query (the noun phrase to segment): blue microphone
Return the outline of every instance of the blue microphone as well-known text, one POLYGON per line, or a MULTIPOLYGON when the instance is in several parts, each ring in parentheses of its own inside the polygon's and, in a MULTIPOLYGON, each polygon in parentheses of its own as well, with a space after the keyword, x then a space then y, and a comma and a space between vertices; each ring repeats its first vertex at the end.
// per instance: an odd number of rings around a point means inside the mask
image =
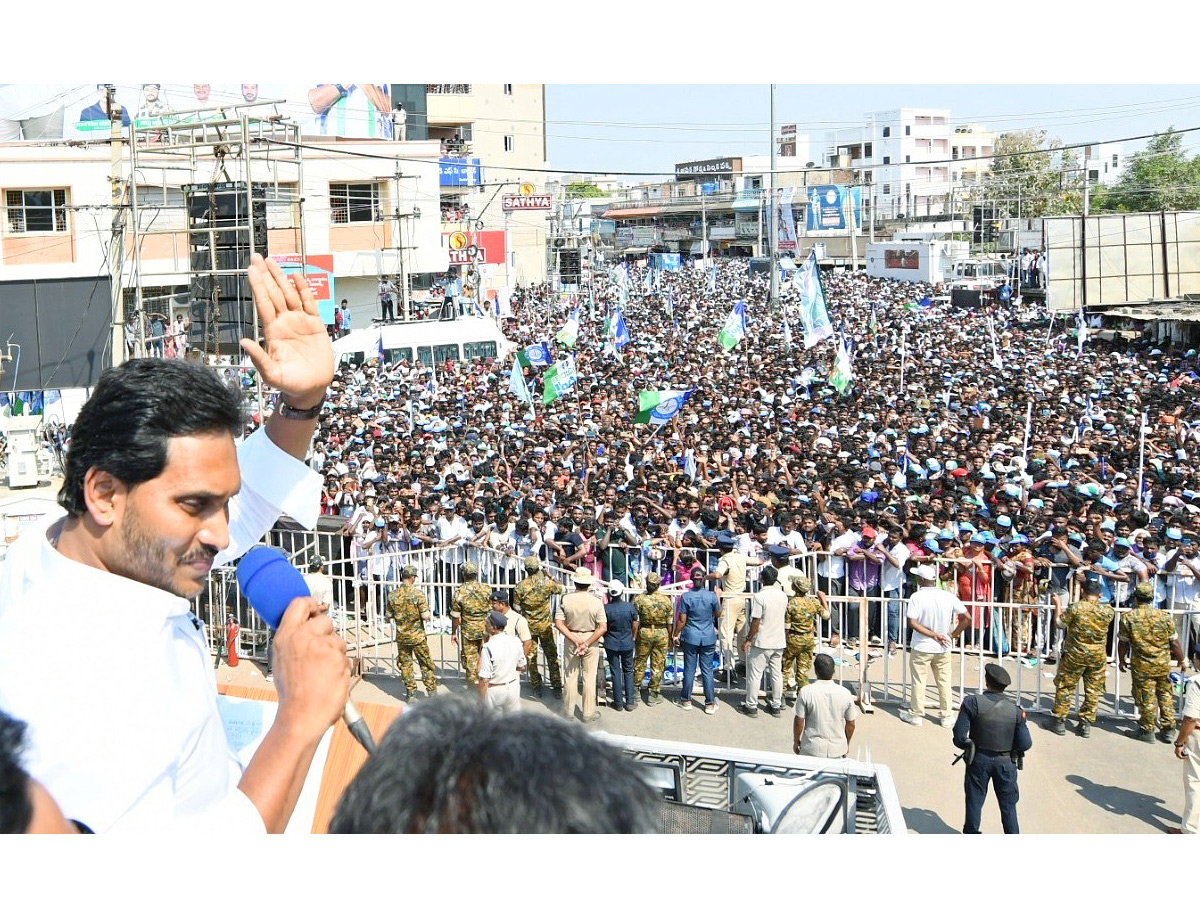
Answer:
MULTIPOLYGON (((256 546, 246 553, 237 564, 235 575, 241 591, 257 614, 273 629, 277 629, 288 606, 295 598, 310 596, 311 592, 302 575, 278 549, 264 546, 256 546)), ((370 755, 376 748, 370 730, 349 698, 343 711, 343 720, 351 733, 370 755)))

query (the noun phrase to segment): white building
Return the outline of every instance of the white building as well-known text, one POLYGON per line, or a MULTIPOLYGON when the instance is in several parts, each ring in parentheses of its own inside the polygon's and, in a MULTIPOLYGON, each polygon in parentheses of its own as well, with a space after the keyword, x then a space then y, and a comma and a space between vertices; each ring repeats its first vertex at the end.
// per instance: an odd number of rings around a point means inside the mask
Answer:
POLYGON ((1082 166, 1086 171, 1089 183, 1093 185, 1100 184, 1111 187, 1120 178, 1125 163, 1122 143, 1099 143, 1082 148, 1082 166))
POLYGON ((945 212, 951 188, 951 151, 953 130, 950 124, 949 109, 905 108, 871 113, 863 126, 828 133, 824 165, 859 170, 861 184, 873 186, 874 201, 879 217, 893 219, 940 215, 945 212))

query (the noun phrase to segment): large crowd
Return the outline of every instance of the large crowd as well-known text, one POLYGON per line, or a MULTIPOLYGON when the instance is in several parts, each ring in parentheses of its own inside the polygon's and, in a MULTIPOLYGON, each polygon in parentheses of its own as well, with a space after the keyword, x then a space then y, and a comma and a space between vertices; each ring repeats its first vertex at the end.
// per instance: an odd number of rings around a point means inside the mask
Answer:
POLYGON ((961 309, 933 301, 934 287, 834 272, 822 276, 830 318, 852 352, 853 379, 844 394, 829 384, 839 335, 806 350, 798 318, 796 287, 785 283, 778 308, 770 309, 767 279, 732 261, 720 263, 715 288, 701 269, 664 272, 648 284, 636 270, 624 290, 615 277, 587 297, 568 301, 545 286, 517 291, 504 329, 518 349, 545 341, 555 358, 569 351, 552 340, 576 301, 583 321, 573 351, 578 380, 573 390, 545 406, 541 401, 545 367, 524 369, 535 402, 523 403, 510 388, 510 360, 384 365, 372 361, 340 370, 318 434, 311 464, 325 473, 324 512, 347 517, 348 528, 398 566, 407 548, 442 547, 449 563, 463 562, 472 545, 592 570, 601 580, 627 583, 653 568, 667 585, 696 561, 715 568, 720 533, 729 533, 752 560, 779 543, 797 550, 869 553, 823 559, 815 574, 827 593, 879 596, 898 587, 897 572, 882 551, 905 547, 908 557, 988 556, 988 579, 973 574, 971 592, 1015 583, 1018 592, 1063 575, 1047 564, 1094 566, 1108 600, 1125 601, 1137 580, 1153 579, 1159 605, 1188 606, 1195 601, 1198 485, 1192 455, 1200 438, 1194 350, 1137 342, 1077 341, 1074 319, 1054 321, 1029 307, 961 309), (661 428, 633 423, 640 391, 695 388, 678 415, 661 428), (730 308, 745 299, 748 333, 732 351, 723 353, 714 339, 730 308), (623 295, 630 343, 613 353, 604 335, 610 310, 623 295), (1148 424, 1143 468, 1138 435, 1144 413, 1148 424))

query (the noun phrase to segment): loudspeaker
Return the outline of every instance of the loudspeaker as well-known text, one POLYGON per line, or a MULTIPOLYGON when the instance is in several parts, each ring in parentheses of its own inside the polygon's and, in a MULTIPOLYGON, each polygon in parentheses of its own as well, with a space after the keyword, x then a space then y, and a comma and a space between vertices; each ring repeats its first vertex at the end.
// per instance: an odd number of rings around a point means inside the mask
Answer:
POLYGON ((248 195, 245 182, 221 182, 210 184, 189 184, 183 186, 188 217, 189 241, 194 251, 212 246, 245 249, 244 260, 239 267, 248 265, 250 252, 267 253, 266 185, 258 183, 252 184, 248 195))

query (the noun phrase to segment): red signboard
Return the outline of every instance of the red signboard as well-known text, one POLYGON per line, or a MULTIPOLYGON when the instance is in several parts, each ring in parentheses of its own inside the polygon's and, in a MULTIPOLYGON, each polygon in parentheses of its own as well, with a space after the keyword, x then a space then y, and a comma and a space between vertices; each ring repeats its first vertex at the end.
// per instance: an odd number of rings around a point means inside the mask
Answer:
POLYGON ((443 232, 443 239, 449 251, 451 265, 479 264, 489 262, 502 264, 506 257, 505 231, 499 229, 489 230, 454 232, 443 232), (473 248, 476 252, 473 258, 469 254, 473 248))
POLYGON ((505 194, 502 198, 502 207, 504 211, 531 210, 543 210, 548 211, 552 209, 552 196, 548 194, 536 194, 525 196, 518 194, 505 194))

